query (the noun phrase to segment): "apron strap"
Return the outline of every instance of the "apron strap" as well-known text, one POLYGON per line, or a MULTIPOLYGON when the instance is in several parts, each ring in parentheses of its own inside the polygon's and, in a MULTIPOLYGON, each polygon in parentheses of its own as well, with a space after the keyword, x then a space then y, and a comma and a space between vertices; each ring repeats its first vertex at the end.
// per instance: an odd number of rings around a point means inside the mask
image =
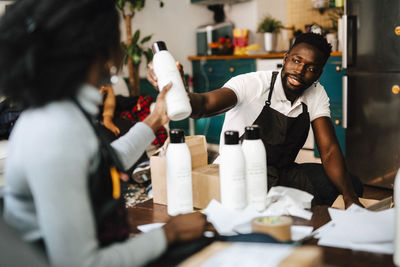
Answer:
POLYGON ((306 104, 304 102, 300 103, 302 104, 303 112, 303 113, 307 113, 308 112, 308 108, 306 104))
POLYGON ((271 98, 274 87, 274 85, 276 81, 277 76, 279 72, 275 71, 273 73, 272 71, 272 76, 270 85, 270 89, 267 101, 264 103, 269 106, 270 106, 271 102, 271 98))
POLYGON ((97 137, 99 138, 100 144, 102 146, 106 149, 112 161, 116 168, 119 172, 125 172, 122 164, 118 156, 113 149, 109 143, 109 141, 99 132, 97 126, 96 128, 96 123, 91 115, 86 112, 76 99, 72 99, 72 100, 77 106, 81 111, 92 127, 97 137))

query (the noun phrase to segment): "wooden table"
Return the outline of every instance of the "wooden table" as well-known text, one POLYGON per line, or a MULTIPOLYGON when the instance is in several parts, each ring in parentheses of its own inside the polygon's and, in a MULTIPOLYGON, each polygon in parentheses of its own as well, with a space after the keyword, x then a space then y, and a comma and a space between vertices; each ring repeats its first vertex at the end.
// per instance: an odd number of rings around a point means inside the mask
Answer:
MULTIPOLYGON (((329 266, 358 266, 362 267, 375 266, 394 266, 392 259, 392 255, 374 253, 355 251, 348 249, 344 249, 328 247, 321 247, 323 250, 325 264, 329 266)), ((136 226, 156 222, 166 222, 169 217, 166 206, 152 203, 152 199, 128 209, 128 218, 132 233, 140 233, 136 226)), ((309 221, 295 217, 294 218, 294 225, 304 225, 313 226, 314 228, 318 228, 331 220, 328 211, 328 206, 317 206, 313 208, 313 218, 309 221)), ((309 245, 317 245, 317 239, 313 239, 305 243, 309 245)))

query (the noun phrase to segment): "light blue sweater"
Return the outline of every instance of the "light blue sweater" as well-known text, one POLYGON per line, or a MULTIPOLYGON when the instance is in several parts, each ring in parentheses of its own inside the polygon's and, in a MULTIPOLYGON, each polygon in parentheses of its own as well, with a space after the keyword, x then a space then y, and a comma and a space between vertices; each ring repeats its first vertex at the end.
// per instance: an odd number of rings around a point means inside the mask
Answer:
MULTIPOLYGON (((94 217, 88 191, 88 172, 96 167, 98 147, 98 140, 92 128, 82 113, 72 101, 60 101, 51 103, 43 107, 25 111, 18 120, 10 137, 9 152, 5 168, 5 203, 4 218, 12 226, 20 231, 25 240, 33 241, 44 238, 48 255, 52 264, 56 266, 139 266, 159 256, 165 251, 167 244, 163 230, 159 229, 104 248, 100 248, 96 236, 94 217)), ((137 123, 128 133, 112 143, 113 148, 117 151, 126 168, 131 167, 141 155, 147 146, 155 137, 152 131, 145 123, 137 123)), ((102 99, 97 89, 85 84, 79 91, 77 98, 84 109, 93 116, 99 113, 98 106, 102 99)))

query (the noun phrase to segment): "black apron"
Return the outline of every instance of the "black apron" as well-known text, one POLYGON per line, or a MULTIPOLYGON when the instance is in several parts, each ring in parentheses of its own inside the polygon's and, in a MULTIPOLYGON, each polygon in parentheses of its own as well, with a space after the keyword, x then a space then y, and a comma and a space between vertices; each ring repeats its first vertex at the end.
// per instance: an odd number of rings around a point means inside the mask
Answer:
MULTIPOLYGON (((271 108, 271 98, 278 72, 273 72, 270 87, 269 95, 261 112, 254 122, 261 128, 261 138, 267 151, 268 189, 277 185, 292 187, 302 190, 314 195, 313 205, 320 204, 331 205, 340 192, 336 188, 324 171, 322 164, 312 163, 308 163, 298 164, 294 162, 298 153, 303 146, 308 136, 310 125, 310 119, 306 103, 301 102, 303 111, 298 117, 289 117, 271 108)), ((357 195, 362 195, 362 185, 356 176, 350 176, 357 195)))
POLYGON ((270 87, 268 98, 261 112, 254 123, 261 127, 261 137, 266 148, 268 165, 274 166, 277 168, 283 168, 293 163, 299 151, 303 146, 307 138, 310 126, 310 119, 306 104, 302 103, 303 112, 296 118, 286 116, 270 107, 272 94, 274 89, 274 86, 278 72, 273 72, 270 87))
POLYGON ((279 185, 279 171, 292 165, 299 151, 303 146, 307 138, 310 126, 310 120, 307 105, 302 103, 303 112, 297 117, 289 117, 270 107, 272 94, 274 90, 275 82, 279 72, 272 72, 269 95, 261 112, 253 124, 255 124, 259 126, 261 130, 261 137, 267 152, 268 176, 268 188, 279 185))
MULTIPOLYGON (((97 237, 99 244, 103 247, 116 242, 120 242, 126 240, 129 235, 129 230, 126 217, 125 202, 122 194, 121 181, 119 177, 119 172, 123 172, 123 167, 118 157, 106 138, 102 136, 95 123, 94 118, 83 109, 77 101, 74 101, 86 118, 94 130, 99 140, 99 163, 96 169, 89 173, 89 190, 91 202, 95 217, 97 237)), ((87 216, 85 213, 81 216, 87 216)))

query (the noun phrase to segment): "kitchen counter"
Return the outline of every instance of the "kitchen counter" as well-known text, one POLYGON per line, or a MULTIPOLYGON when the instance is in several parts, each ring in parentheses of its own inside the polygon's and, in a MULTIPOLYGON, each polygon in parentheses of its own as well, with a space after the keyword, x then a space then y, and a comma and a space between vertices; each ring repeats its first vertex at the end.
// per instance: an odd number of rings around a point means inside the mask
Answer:
MULTIPOLYGON (((234 59, 254 59, 283 58, 284 56, 284 52, 280 52, 282 53, 267 53, 263 54, 245 55, 221 55, 201 56, 189 56, 188 59, 191 60, 213 60, 234 59)), ((332 51, 331 56, 341 56, 343 52, 333 52, 332 51)))

